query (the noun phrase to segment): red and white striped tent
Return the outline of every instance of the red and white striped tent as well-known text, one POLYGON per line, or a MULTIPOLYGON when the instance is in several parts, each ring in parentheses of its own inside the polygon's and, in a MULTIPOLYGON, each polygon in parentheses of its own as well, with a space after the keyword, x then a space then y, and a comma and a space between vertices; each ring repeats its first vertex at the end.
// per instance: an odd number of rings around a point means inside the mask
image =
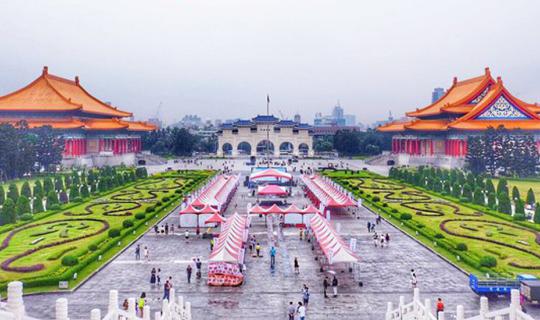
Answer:
POLYGON ((208 219, 215 214, 219 214, 218 210, 213 208, 209 204, 205 205, 200 209, 198 209, 191 204, 179 212, 180 216, 180 227, 198 227, 205 224, 208 219))
POLYGON ((338 263, 351 263, 358 262, 359 260, 358 256, 352 251, 331 225, 330 222, 320 215, 312 215, 310 227, 313 231, 313 233, 318 242, 321 249, 326 257, 328 262, 330 265, 338 263))
POLYGON ((300 208, 294 204, 293 204, 285 208, 281 208, 275 204, 270 207, 265 208, 259 205, 254 206, 249 209, 249 213, 254 214, 261 214, 265 215, 270 214, 280 214, 284 215, 284 223, 290 225, 296 225, 300 224, 309 225, 310 220, 311 216, 317 214, 321 214, 319 210, 312 205, 305 208, 300 208))
POLYGON ((311 201, 317 206, 322 205, 327 208, 340 208, 352 206, 356 206, 357 204, 347 192, 341 187, 332 182, 331 180, 325 177, 324 178, 318 175, 314 175, 310 176, 304 175, 302 179, 306 187, 305 189, 311 201))
POLYGON ((278 170, 272 168, 268 168, 270 169, 267 169, 252 173, 249 178, 252 181, 257 180, 263 178, 270 178, 281 179, 290 180, 292 179, 292 175, 288 173, 278 170))
POLYGON ((265 186, 259 186, 257 192, 258 195, 263 196, 286 196, 289 194, 288 193, 285 187, 283 187, 275 185, 267 185, 265 186))

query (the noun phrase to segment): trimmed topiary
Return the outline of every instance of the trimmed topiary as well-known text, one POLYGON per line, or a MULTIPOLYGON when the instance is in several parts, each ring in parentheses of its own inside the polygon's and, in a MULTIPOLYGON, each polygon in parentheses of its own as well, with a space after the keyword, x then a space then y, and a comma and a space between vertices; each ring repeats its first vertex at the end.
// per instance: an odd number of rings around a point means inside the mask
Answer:
POLYGON ((98 248, 99 247, 95 244, 91 244, 91 246, 90 244, 88 248, 89 250, 90 251, 96 251, 98 248))
POLYGON ((115 228, 113 228, 108 231, 108 235, 110 238, 114 238, 120 236, 121 234, 120 230, 115 228))
POLYGON ((147 213, 150 213, 155 211, 155 208, 152 206, 148 207, 145 209, 146 214, 147 213))
POLYGON ((70 255, 69 255, 62 257, 62 265, 67 266, 75 266, 77 263, 78 265, 78 258, 70 255))
POLYGON ((145 218, 145 214, 141 212, 140 212, 136 214, 135 213, 135 218, 139 220, 141 220, 145 218))
POLYGON ((443 239, 444 237, 445 236, 441 233, 438 233, 433 236, 438 239, 443 239))
POLYGON ((464 243, 458 243, 456 247, 457 250, 462 251, 467 251, 468 249, 467 245, 464 243))
POLYGON ((128 219, 127 219, 122 222, 122 226, 125 228, 129 228, 133 226, 134 224, 132 220, 128 219))
POLYGON ((23 221, 28 221, 33 220, 33 215, 30 213, 23 213, 23 214, 19 216, 19 219, 23 221))
POLYGON ((412 219, 412 215, 408 213, 403 213, 400 215, 400 219, 403 220, 410 220, 412 219))
POLYGON ((496 266, 497 264, 497 260, 495 257, 491 256, 482 256, 480 260, 480 266, 485 267, 492 268, 496 266))
POLYGON ((378 196, 374 196, 372 199, 373 202, 379 202, 380 201, 380 197, 378 196))

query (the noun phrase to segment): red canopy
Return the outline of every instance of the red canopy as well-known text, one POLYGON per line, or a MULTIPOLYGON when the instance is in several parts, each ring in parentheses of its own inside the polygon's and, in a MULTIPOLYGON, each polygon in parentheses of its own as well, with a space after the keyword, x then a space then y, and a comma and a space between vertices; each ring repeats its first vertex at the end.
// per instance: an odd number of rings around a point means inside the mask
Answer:
POLYGON ((225 221, 225 220, 222 216, 217 213, 214 213, 212 216, 205 221, 205 224, 214 223, 221 223, 225 221))
POLYGON ((200 214, 201 212, 194 207, 194 206, 190 204, 185 208, 178 213, 181 214, 200 214))
POLYGON ((199 213, 210 214, 214 214, 220 212, 216 209, 215 209, 211 206, 207 204, 199 211, 199 213))
POLYGON ((259 195, 270 195, 283 196, 288 195, 288 193, 285 188, 275 185, 269 185, 265 186, 259 187, 258 192, 259 195))
POLYGON ((283 178, 284 179, 290 180, 292 179, 292 175, 288 173, 274 169, 269 168, 271 169, 268 169, 253 173, 250 176, 250 180, 254 180, 262 178, 273 177, 277 179, 283 178))
POLYGON ((258 205, 255 206, 250 209, 250 213, 254 213, 259 214, 267 213, 265 208, 262 207, 258 205))

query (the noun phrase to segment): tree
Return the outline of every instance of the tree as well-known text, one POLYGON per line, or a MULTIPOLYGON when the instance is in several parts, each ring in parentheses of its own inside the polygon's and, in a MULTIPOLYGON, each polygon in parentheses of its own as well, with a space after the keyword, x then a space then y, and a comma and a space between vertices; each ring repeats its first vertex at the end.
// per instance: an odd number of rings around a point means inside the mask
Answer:
POLYGON ((5 201, 1 210, 0 220, 0 224, 5 225, 5 224, 14 223, 16 222, 15 204, 13 200, 11 198, 7 198, 5 201))
POLYGON ((485 186, 486 191, 488 194, 491 193, 495 193, 495 188, 493 183, 491 179, 487 179, 485 186))
POLYGON ((15 210, 17 216, 21 216, 23 214, 28 213, 32 213, 29 200, 26 196, 22 195, 17 199, 15 210))
POLYGON ((44 195, 44 192, 42 184, 40 180, 36 180, 34 184, 33 193, 34 197, 42 199, 44 195))
POLYGON ((77 197, 80 197, 79 189, 78 185, 74 184, 72 184, 70 188, 69 195, 70 202, 71 201, 77 197))
POLYGON ((314 137, 314 151, 317 152, 329 152, 333 150, 334 143, 333 141, 333 137, 331 136, 323 136, 319 137, 314 137))
POLYGON ((136 176, 138 179, 142 178, 146 178, 148 175, 147 171, 145 167, 138 167, 135 172, 136 176))
POLYGON ((465 184, 463 188, 462 197, 466 199, 467 202, 472 202, 472 188, 468 183, 466 184, 465 184))
POLYGON ((497 194, 499 194, 503 193, 507 195, 509 194, 508 188, 508 184, 506 179, 503 178, 499 180, 497 187, 497 194))
POLYGON ((48 193, 46 201, 47 210, 50 210, 52 206, 57 205, 59 204, 58 199, 58 197, 55 191, 53 190, 52 190, 48 193))
POLYGON ((461 196, 461 185, 460 185, 456 182, 452 187, 452 196, 456 198, 460 198, 461 196))
POLYGON ((536 203, 534 216, 533 219, 534 223, 540 223, 540 203, 536 203))
POLYGON ((520 193, 517 187, 515 186, 513 186, 512 191, 512 200, 516 201, 520 199, 520 193))
POLYGON ((58 192, 64 189, 64 182, 61 176, 57 176, 55 180, 55 190, 58 192))
POLYGON ((531 189, 533 188, 529 188, 528 193, 527 191, 526 203, 530 205, 532 205, 536 202, 535 199, 535 195, 533 190, 531 189))
POLYGON ((488 194, 488 207, 493 210, 495 210, 497 206, 496 196, 494 192, 488 194))
POLYGON ((52 171, 58 165, 60 165, 62 158, 62 154, 64 150, 64 139, 56 133, 50 126, 44 126, 32 130, 31 132, 35 138, 34 143, 35 159, 39 166, 46 171, 52 171))
POLYGON ((39 213, 45 211, 43 205, 43 201, 41 197, 36 197, 33 202, 33 212, 35 213, 39 213))
POLYGON ((44 193, 48 195, 50 192, 50 191, 54 190, 54 185, 52 179, 53 178, 47 177, 44 179, 43 190, 44 188, 44 193))
POLYGON ((85 184, 84 183, 81 187, 81 189, 80 194, 81 198, 88 198, 90 195, 88 188, 89 187, 85 184))
POLYGON ((482 191, 483 190, 478 187, 474 190, 473 201, 476 204, 481 205, 485 205, 485 197, 482 191))
POLYGON ((515 214, 524 214, 525 212, 524 206, 524 202, 520 199, 519 199, 515 201, 515 214))
POLYGON ((0 205, 2 205, 4 203, 5 199, 5 191, 3 185, 0 185, 0 205))
POLYGON ((498 211, 502 213, 509 214, 513 213, 512 212, 511 207, 511 203, 508 194, 502 193, 501 192, 498 196, 498 211))
POLYGON ((25 181, 22 186, 21 189, 21 195, 27 197, 28 199, 32 197, 32 193, 30 187, 30 183, 29 185, 28 181, 25 181))
POLYGON ((358 136, 355 132, 346 130, 347 131, 338 130, 334 137, 334 147, 338 152, 339 154, 347 156, 359 154, 359 149, 360 141, 358 136))
POLYGON ((16 202, 19 196, 19 192, 17 186, 13 183, 12 182, 9 186, 8 194, 7 197, 13 200, 14 204, 16 202))

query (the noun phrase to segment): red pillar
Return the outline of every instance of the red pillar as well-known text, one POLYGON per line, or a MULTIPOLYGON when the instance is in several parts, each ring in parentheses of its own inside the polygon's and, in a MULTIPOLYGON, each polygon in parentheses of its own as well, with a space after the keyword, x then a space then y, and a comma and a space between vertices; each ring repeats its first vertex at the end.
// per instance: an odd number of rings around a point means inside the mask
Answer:
POLYGON ((433 155, 434 153, 434 147, 433 140, 430 140, 430 155, 433 155))
POLYGON ((467 140, 463 140, 463 156, 466 156, 468 152, 468 144, 467 140))

